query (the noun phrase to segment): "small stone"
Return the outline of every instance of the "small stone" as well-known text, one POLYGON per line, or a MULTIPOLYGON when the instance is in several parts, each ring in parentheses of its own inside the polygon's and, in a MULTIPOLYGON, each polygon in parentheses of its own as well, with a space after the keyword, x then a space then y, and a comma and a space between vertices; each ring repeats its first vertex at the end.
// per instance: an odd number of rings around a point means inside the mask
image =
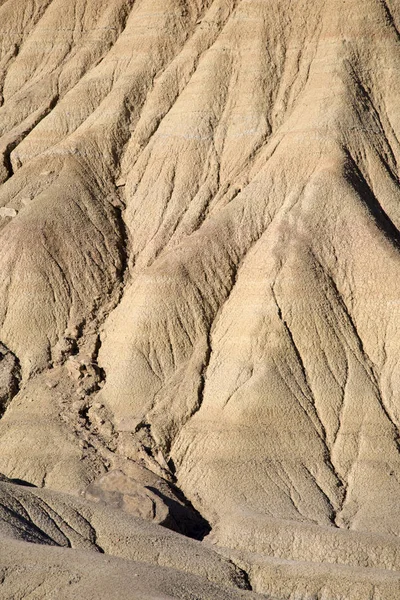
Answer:
POLYGON ((69 358, 66 363, 67 372, 72 379, 77 380, 81 379, 82 375, 83 367, 76 359, 69 358))
POLYGON ((0 216, 4 218, 5 217, 10 217, 12 218, 18 215, 17 211, 14 208, 6 207, 1 207, 0 210, 0 216))
POLYGON ((46 382, 46 386, 50 389, 51 389, 55 388, 58 384, 58 382, 57 381, 47 380, 46 382))

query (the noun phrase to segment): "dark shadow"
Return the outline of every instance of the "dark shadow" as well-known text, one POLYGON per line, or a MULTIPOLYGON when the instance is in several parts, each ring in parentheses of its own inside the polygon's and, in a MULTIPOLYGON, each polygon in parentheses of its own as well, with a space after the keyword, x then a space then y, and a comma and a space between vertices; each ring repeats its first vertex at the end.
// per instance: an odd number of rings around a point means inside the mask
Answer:
POLYGON ((31 483, 21 479, 15 478, 9 478, 5 476, 2 474, 0 474, 0 483, 12 484, 22 486, 28 487, 37 488, 37 486, 31 483))
POLYGON ((156 488, 147 485, 146 488, 159 497, 168 508, 170 513, 165 521, 161 524, 165 527, 182 534, 193 539, 201 541, 205 536, 209 534, 211 530, 211 526, 193 506, 188 502, 180 490, 174 488, 174 492, 180 500, 182 499, 183 504, 166 496, 156 488))
POLYGON ((9 479, 9 481, 8 482, 13 484, 22 486, 29 487, 37 488, 37 486, 31 483, 21 479, 16 478, 18 479, 9 479))
POLYGON ((345 169, 345 178, 351 185, 365 203, 377 226, 384 234, 396 247, 400 249, 400 231, 391 220, 379 203, 357 165, 349 153, 347 153, 348 160, 345 169))
POLYGON ((172 475, 175 475, 176 471, 176 467, 174 462, 172 458, 169 458, 168 462, 167 460, 167 464, 169 468, 172 475))

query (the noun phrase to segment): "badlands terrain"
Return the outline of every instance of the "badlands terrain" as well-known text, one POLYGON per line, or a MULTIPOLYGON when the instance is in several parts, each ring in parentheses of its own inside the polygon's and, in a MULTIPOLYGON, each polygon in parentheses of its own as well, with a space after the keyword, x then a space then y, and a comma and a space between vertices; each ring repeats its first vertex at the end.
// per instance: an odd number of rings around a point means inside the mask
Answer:
POLYGON ((0 0, 0 597, 5 600, 41 599, 226 600, 396 600, 400 599, 400 4, 399 0, 0 0))

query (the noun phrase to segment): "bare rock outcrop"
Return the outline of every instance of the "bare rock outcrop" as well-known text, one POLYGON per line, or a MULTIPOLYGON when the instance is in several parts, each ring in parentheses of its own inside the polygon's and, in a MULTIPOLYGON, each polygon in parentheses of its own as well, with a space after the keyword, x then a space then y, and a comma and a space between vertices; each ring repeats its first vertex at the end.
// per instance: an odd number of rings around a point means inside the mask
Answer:
POLYGON ((85 491, 85 497, 89 500, 118 509, 146 520, 156 523, 187 536, 197 539, 202 539, 208 534, 210 529, 208 523, 189 505, 181 493, 168 482, 137 463, 131 462, 124 465, 125 472, 119 469, 111 470, 90 485, 85 491))
POLYGON ((0 414, 3 414, 12 399, 19 392, 20 376, 20 372, 18 359, 4 345, 0 343, 0 414))

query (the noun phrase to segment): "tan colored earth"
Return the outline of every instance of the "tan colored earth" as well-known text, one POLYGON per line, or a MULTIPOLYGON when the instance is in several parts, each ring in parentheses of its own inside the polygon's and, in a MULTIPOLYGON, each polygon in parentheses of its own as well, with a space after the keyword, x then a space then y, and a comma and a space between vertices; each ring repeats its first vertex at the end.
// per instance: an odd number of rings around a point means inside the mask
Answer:
POLYGON ((41 599, 230 600, 399 600, 400 589, 400 2, 396 0, 0 0, 0 473, 0 597, 5 600, 41 599))

